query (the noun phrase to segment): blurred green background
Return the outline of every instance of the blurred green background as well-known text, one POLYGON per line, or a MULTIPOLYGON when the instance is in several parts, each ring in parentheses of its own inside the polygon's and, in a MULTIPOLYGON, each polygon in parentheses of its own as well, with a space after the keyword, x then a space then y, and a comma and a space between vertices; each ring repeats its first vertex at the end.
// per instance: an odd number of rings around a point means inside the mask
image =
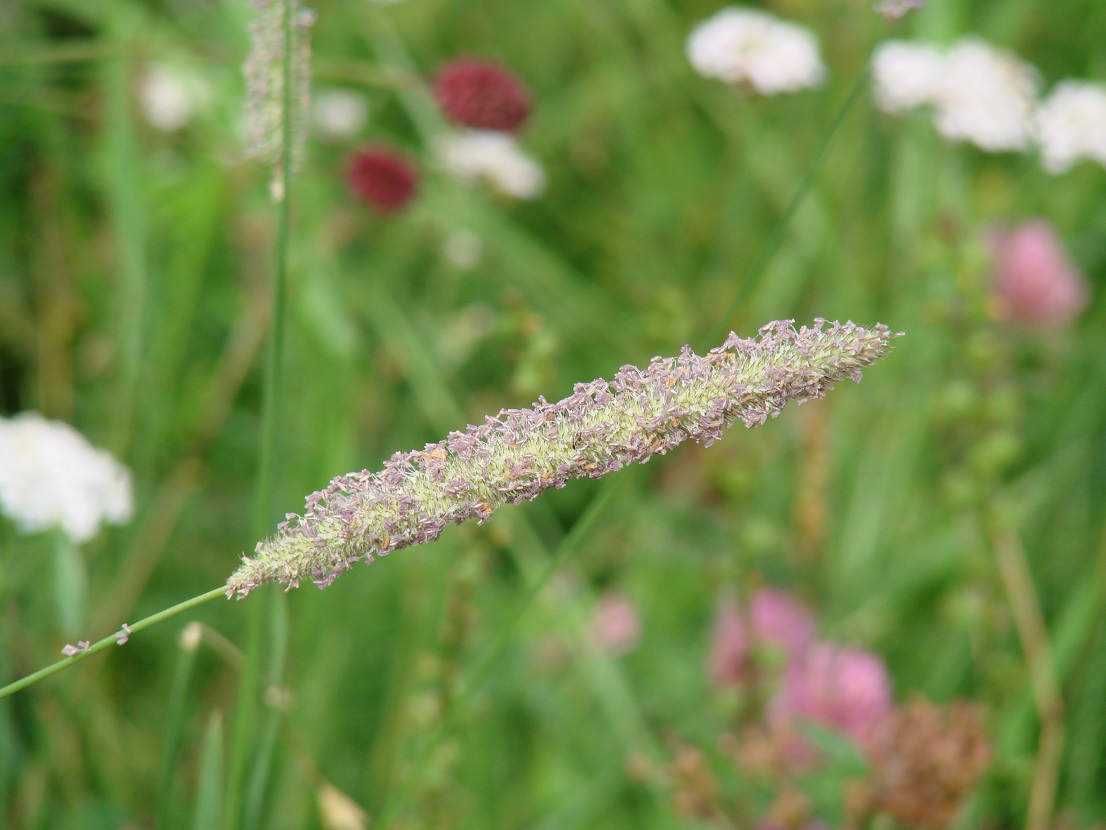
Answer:
MULTIPOLYGON (((718 596, 772 586, 792 591, 815 610, 823 636, 875 652, 887 662, 897 699, 970 700, 982 706, 993 761, 955 827, 1025 827, 1035 787, 1048 806, 1043 827, 1087 827, 1106 818, 1106 277, 1106 171, 1087 162, 1054 178, 1030 155, 992 155, 942 142, 923 113, 895 120, 874 110, 864 72, 873 46, 888 36, 946 42, 974 32, 1036 64, 1047 86, 1067 77, 1106 79, 1106 6, 1095 0, 931 3, 890 30, 866 0, 780 0, 765 7, 814 31, 831 75, 822 89, 762 99, 694 75, 683 52, 688 30, 720 7, 702 0, 314 2, 314 89, 355 89, 370 102, 369 122, 353 139, 312 138, 293 195, 284 361, 278 400, 270 515, 258 524, 258 454, 277 224, 263 166, 242 161, 241 128, 249 7, 245 2, 18 0, 0 7, 0 406, 5 416, 29 409, 70 423, 131 466, 136 484, 136 519, 83 547, 88 588, 75 631, 63 627, 46 543, 0 523, 4 683, 54 659, 64 642, 97 637, 225 581, 243 551, 336 474, 369 467, 507 407, 566 396, 573 385, 691 344, 699 352, 775 318, 879 320, 907 334, 864 379, 751 432, 736 428, 709 450, 693 446, 598 482, 584 481, 346 575, 325 591, 263 588, 244 601, 211 603, 4 701, 0 713, 0 823, 12 828, 329 827, 373 826, 585 828, 742 827, 773 795, 727 766, 716 745, 733 720, 732 700, 710 685, 705 668, 718 596), (534 93, 535 112, 519 141, 549 175, 542 197, 518 203, 451 179, 432 160, 436 123, 424 81, 442 61, 467 53, 507 64, 534 93), (993 316, 986 229, 1044 216, 1092 283, 1091 304, 1072 326, 1028 332, 993 316), (404 213, 379 218, 347 193, 344 160, 358 145, 393 143, 421 168, 420 193, 404 213), (144 120, 136 91, 151 64, 172 65, 208 90, 196 116, 178 131, 160 132, 144 120), (682 813, 665 766, 685 743, 707 753, 734 814, 711 819, 682 813), (589 623, 601 596, 623 594, 640 615, 640 641, 622 656, 599 647, 589 623), (460 263, 447 252, 458 233, 479 255, 460 263), (780 225, 805 176, 815 176, 790 223, 780 225), (814 163, 856 86, 860 86, 820 164, 814 163)), ((841 790, 809 794, 840 822, 841 790)))

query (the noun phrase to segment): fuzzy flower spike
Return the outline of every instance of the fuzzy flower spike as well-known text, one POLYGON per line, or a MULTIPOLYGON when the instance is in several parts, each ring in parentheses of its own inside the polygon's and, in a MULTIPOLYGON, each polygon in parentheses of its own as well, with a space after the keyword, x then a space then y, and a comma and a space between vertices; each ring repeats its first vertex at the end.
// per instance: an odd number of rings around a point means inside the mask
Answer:
POLYGON ((261 542, 228 581, 227 596, 243 597, 265 582, 279 582, 291 588, 309 579, 322 589, 358 561, 436 539, 446 526, 474 518, 483 523, 500 504, 525 502, 574 478, 595 478, 666 452, 689 438, 709 446, 737 419, 752 428, 777 415, 787 402, 820 398, 840 379, 860 380, 861 370, 885 354, 894 335, 884 324, 869 328, 817 320, 813 327, 792 328, 792 321, 772 322, 761 329, 758 339, 743 339, 732 333, 721 346, 700 357, 685 346, 678 358, 654 358, 644 370, 625 365, 610 383, 602 379, 576 386, 571 396, 552 404, 541 398, 532 409, 509 410, 421 450, 394 454, 379 472, 362 471, 335 478, 326 489, 308 496, 304 516, 289 514, 275 535, 261 542))

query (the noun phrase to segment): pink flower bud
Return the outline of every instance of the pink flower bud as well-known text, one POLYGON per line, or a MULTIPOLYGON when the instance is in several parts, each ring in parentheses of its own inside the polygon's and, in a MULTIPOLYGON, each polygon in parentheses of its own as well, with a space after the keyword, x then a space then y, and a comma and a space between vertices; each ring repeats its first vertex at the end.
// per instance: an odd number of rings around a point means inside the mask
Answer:
POLYGON ((777 723, 789 724, 805 720, 836 729, 858 742, 864 741, 877 721, 892 708, 890 678, 882 660, 874 654, 859 650, 820 643, 810 648, 804 660, 789 667, 783 688, 770 707, 771 718, 777 723))
POLYGON ((997 317, 1028 326, 1060 326, 1070 323, 1086 306, 1088 299, 1088 285, 1085 276, 1072 265, 1049 223, 1043 220, 1034 220, 1010 230, 994 230, 988 240, 994 261, 993 282, 992 286, 994 307, 997 317))
POLYGON ((620 594, 611 592, 601 596, 597 604, 592 620, 592 631, 599 645, 610 654, 623 654, 636 648, 641 632, 641 623, 636 607, 628 598, 620 594))
POLYGON ((814 621, 806 608, 785 592, 773 590, 761 590, 753 594, 747 610, 742 609, 732 602, 723 602, 716 619, 709 664, 709 675, 712 681, 720 685, 736 685, 746 682, 752 649, 766 647, 781 651, 789 664, 800 660, 814 638, 814 621))

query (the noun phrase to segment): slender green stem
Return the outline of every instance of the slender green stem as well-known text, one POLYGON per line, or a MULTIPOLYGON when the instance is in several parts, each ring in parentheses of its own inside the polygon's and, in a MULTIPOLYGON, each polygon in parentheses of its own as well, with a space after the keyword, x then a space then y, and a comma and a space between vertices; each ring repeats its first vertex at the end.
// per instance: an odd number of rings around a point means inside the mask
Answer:
POLYGON ((867 86, 869 71, 867 67, 860 75, 837 114, 819 149, 782 216, 763 245, 745 280, 732 301, 713 328, 707 339, 712 344, 723 335, 737 310, 759 283, 771 259, 782 243, 784 236, 799 208, 812 186, 816 176, 822 167, 829 148, 844 119, 862 90, 867 86))
POLYGON ((544 569, 528 587, 525 595, 508 621, 499 628, 496 638, 468 675, 459 693, 445 711, 436 731, 423 745, 410 770, 393 795, 384 802, 376 818, 375 826, 385 830, 398 818, 398 811, 409 803, 437 747, 453 730, 497 661, 501 657, 519 625, 536 598, 546 586, 553 575, 578 548, 583 539, 601 516, 619 486, 619 480, 611 480, 587 506, 580 518, 549 559, 544 569))
MULTIPOLYGON (((0 699, 72 666, 96 653, 116 644, 121 644, 119 631, 102 639, 75 654, 0 688, 0 699)), ((149 616, 128 626, 130 636, 163 620, 202 604, 217 597, 226 595, 226 585, 221 585, 206 592, 149 616)))
MULTIPOLYGON (((272 512, 275 450, 283 374, 289 253, 291 230, 291 192, 294 163, 294 129, 298 88, 295 70, 295 17, 297 5, 293 0, 283 0, 282 98, 277 225, 272 285, 272 311, 267 357, 263 382, 259 459, 254 522, 256 535, 263 536, 268 532, 272 512)), ((264 787, 271 763, 271 741, 262 735, 260 749, 257 740, 257 715, 255 703, 261 688, 262 642, 274 630, 281 614, 283 597, 272 596, 251 608, 246 649, 247 655, 237 701, 229 772, 232 785, 228 790, 224 826, 254 827, 259 823, 259 805, 255 799, 243 799, 243 795, 264 787), (247 771, 252 758, 254 766, 252 774, 247 771)), ((274 650, 270 674, 278 678, 282 672, 283 650, 274 650)))

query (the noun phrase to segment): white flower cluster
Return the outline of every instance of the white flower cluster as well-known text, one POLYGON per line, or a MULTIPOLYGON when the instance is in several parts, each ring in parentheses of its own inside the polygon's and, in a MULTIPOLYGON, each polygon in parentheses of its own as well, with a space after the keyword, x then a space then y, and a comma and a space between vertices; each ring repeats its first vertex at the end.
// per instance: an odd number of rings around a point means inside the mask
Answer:
POLYGON ((975 37, 965 37, 946 49, 918 43, 889 40, 879 46, 872 56, 873 94, 877 108, 896 115, 921 106, 932 107, 936 131, 949 140, 968 142, 990 152, 1026 151, 1037 145, 1046 169, 1058 174, 1085 157, 1106 167, 1106 85, 1067 81, 1058 84, 1046 100, 1038 104, 1039 76, 1035 68, 1009 52, 994 47, 975 37))
POLYGON ((9 419, 0 419, 0 510, 13 521, 21 532, 30 533, 59 527, 76 543, 84 542, 94 536, 102 522, 120 524, 129 520, 133 507, 131 476, 128 470, 105 451, 94 448, 76 430, 64 423, 48 420, 35 413, 24 413, 9 419))
POLYGON ((963 38, 945 51, 928 45, 889 41, 878 47, 872 59, 876 104, 886 112, 898 113, 923 105, 933 106, 937 131, 949 140, 966 141, 991 152, 1027 150, 1031 143, 1033 110, 1038 87, 1037 71, 1011 53, 996 49, 978 38, 963 38))
POLYGON ((438 141, 437 155, 446 169, 465 181, 484 181, 503 194, 520 199, 534 199, 544 191, 546 178, 543 168, 523 151, 511 133, 494 131, 469 130, 449 134, 438 141))
POLYGON ((826 71, 820 56, 817 40, 808 29, 779 19, 763 11, 733 6, 726 8, 696 25, 689 35, 686 46, 687 57, 692 66, 700 75, 747 87, 762 95, 772 95, 820 86, 826 77, 826 71))
POLYGON ((1058 174, 1066 171, 1082 158, 1088 158, 1106 169, 1106 85, 1068 80, 1056 85, 1037 110, 1035 120, 1035 128, 1044 167, 1050 172, 1058 174))

